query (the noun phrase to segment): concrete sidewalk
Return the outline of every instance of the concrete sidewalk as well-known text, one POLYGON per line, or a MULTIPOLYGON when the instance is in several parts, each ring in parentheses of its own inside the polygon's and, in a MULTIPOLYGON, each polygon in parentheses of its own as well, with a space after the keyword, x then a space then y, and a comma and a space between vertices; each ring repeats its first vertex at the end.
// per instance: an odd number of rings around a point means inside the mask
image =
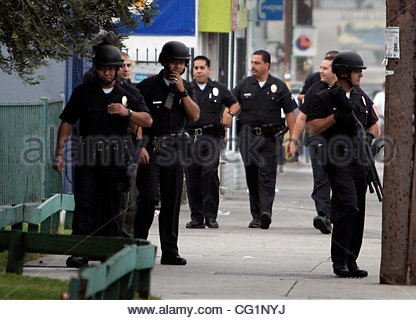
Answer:
MULTIPOLYGON (((218 217, 220 229, 186 229, 185 224, 190 218, 189 206, 185 205, 181 209, 179 243, 180 254, 188 260, 187 266, 160 266, 160 250, 158 250, 156 262, 152 275, 151 294, 166 299, 416 299, 416 286, 392 286, 379 284, 379 276, 381 245, 381 205, 374 194, 368 194, 365 234, 361 253, 358 262, 359 266, 369 272, 369 277, 361 279, 347 279, 337 278, 332 272, 332 264, 330 260, 330 235, 324 235, 312 227, 312 220, 315 215, 314 204, 310 197, 312 186, 312 175, 310 165, 297 163, 284 165, 284 173, 279 173, 278 177, 272 224, 268 230, 247 228, 251 218, 249 211, 248 194, 245 190, 226 194, 220 203, 220 210, 225 214, 218 217)), ((77 271, 73 269, 49 268, 41 269, 27 266, 23 274, 67 278, 75 276, 77 271)), ((156 218, 150 232, 149 240, 159 247, 158 224, 156 218)), ((64 265, 66 257, 61 257, 55 264, 64 265)), ((42 260, 46 264, 50 256, 42 260)))

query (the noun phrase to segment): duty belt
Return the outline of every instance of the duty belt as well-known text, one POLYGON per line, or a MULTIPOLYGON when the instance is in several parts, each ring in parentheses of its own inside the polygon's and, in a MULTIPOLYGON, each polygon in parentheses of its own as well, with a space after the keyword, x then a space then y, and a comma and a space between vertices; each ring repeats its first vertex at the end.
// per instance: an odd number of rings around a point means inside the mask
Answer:
POLYGON ((150 143, 151 143, 153 147, 153 151, 156 152, 160 151, 160 148, 163 147, 169 146, 176 147, 178 144, 178 140, 184 136, 188 136, 184 138, 188 140, 189 136, 189 134, 185 132, 180 132, 178 133, 174 133, 166 134, 159 136, 151 136, 150 139, 150 143))
POLYGON ((117 141, 105 140, 98 141, 83 139, 82 142, 82 147, 83 161, 91 165, 95 164, 97 161, 104 164, 115 165, 125 165, 129 157, 129 153, 127 145, 122 141, 117 141))
POLYGON ((92 151, 96 152, 100 152, 112 150, 112 151, 117 150, 121 147, 122 148, 126 148, 125 144, 121 139, 121 142, 117 141, 94 141, 84 140, 83 138, 82 143, 83 145, 88 147, 90 146, 92 147, 92 151))
POLYGON ((250 132, 255 135, 260 136, 270 137, 275 136, 279 136, 283 134, 287 131, 287 127, 273 124, 267 124, 263 125, 253 126, 248 127, 249 132, 250 132))
MULTIPOLYGON (((101 152, 104 151, 104 144, 105 146, 104 142, 100 141, 101 142, 97 142, 96 146, 96 150, 101 152)), ((107 147, 107 151, 109 147, 107 145, 106 149, 107 147)))
POLYGON ((200 136, 205 135, 209 135, 215 137, 220 137, 220 126, 222 126, 219 123, 215 124, 210 124, 197 128, 187 128, 186 131, 189 135, 194 137, 193 141, 195 142, 200 136))

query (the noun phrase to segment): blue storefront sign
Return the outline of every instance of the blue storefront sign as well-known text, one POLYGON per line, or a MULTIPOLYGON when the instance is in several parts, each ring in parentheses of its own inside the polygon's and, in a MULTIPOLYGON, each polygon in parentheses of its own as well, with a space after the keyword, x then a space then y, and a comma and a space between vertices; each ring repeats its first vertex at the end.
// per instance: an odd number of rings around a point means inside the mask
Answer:
POLYGON ((134 80, 135 80, 134 82, 138 83, 142 81, 143 80, 147 79, 149 77, 153 75, 151 74, 135 74, 134 80))
POLYGON ((260 20, 283 20, 283 0, 257 0, 257 19, 260 20))

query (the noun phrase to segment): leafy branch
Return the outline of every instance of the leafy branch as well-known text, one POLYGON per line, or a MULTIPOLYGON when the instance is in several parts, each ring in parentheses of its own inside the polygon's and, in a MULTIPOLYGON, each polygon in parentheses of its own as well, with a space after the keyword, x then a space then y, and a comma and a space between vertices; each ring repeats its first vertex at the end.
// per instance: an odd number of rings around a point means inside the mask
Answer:
POLYGON ((154 16, 158 14, 156 4, 150 0, 63 0, 59 1, 53 0, 0 0, 0 69, 8 74, 17 73, 21 79, 30 84, 36 84, 43 80, 41 76, 35 76, 35 71, 39 68, 47 65, 47 60, 63 61, 74 55, 83 56, 90 52, 92 46, 97 44, 101 39, 96 36, 104 32, 109 32, 114 34, 120 44, 129 35, 118 33, 121 27, 131 30, 137 27, 137 19, 135 14, 139 14, 144 24, 151 24, 154 16))

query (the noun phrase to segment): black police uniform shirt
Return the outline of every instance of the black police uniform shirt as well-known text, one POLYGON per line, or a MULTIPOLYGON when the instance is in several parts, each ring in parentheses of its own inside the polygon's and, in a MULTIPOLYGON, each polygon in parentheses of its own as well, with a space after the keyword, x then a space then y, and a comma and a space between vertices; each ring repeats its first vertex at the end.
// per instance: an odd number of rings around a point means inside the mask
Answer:
POLYGON ((136 85, 132 83, 130 79, 124 80, 126 81, 119 79, 119 82, 125 85, 126 85, 136 88, 138 90, 136 87, 136 85))
POLYGON ((298 109, 306 115, 308 114, 308 110, 312 101, 313 97, 318 93, 325 90, 327 90, 331 87, 328 84, 322 81, 320 81, 315 83, 307 90, 305 95, 303 104, 301 104, 298 109))
POLYGON ((286 115, 298 107, 293 100, 290 92, 285 83, 281 80, 269 74, 265 84, 261 87, 255 77, 251 76, 244 79, 234 88, 233 92, 241 107, 241 111, 239 117, 240 123, 243 127, 245 125, 252 126, 271 124, 283 126, 285 121, 281 114, 282 109, 286 115))
MULTIPOLYGON (((140 82, 137 87, 144 97, 153 119, 153 123, 151 127, 143 128, 143 135, 154 136, 160 136, 169 134, 182 132, 188 119, 182 100, 176 92, 171 109, 166 108, 164 105, 169 92, 169 88, 163 77, 163 69, 159 74, 148 78, 140 82)), ((184 86, 192 100, 196 101, 194 89, 191 83, 183 79, 184 86)), ((177 91, 176 86, 173 88, 177 91)))
POLYGON ((231 92, 222 84, 210 79, 209 78, 205 87, 202 91, 195 80, 191 81, 194 88, 196 97, 196 101, 200 109, 200 116, 198 120, 194 122, 191 121, 187 123, 186 128, 200 128, 207 125, 219 123, 222 117, 222 113, 224 106, 229 107, 237 102, 237 100, 231 92))
POLYGON ((88 71, 84 73, 81 84, 86 84, 91 82, 96 81, 97 77, 97 72, 95 68, 91 67, 88 71))
POLYGON ((298 94, 302 94, 305 95, 310 87, 316 83, 320 82, 321 81, 319 72, 315 72, 313 73, 308 75, 306 79, 303 87, 300 93, 298 94))
MULTIPOLYGON (((353 87, 350 93, 350 100, 352 104, 354 113, 366 129, 368 129, 378 121, 378 117, 375 113, 371 99, 358 87, 353 87)), ((308 122, 315 119, 321 118, 325 118, 334 113, 334 108, 337 108, 332 102, 329 93, 329 89, 318 93, 314 97, 308 112, 306 121, 308 122)), ((328 140, 332 137, 339 135, 353 136, 355 128, 350 126, 338 123, 337 122, 320 134, 328 140)))
MULTIPOLYGON (((300 111, 307 115, 312 101, 314 96, 318 93, 325 90, 327 90, 331 87, 328 84, 322 81, 321 81, 314 83, 306 92, 303 102, 299 107, 300 111)), ((304 140, 304 145, 307 146, 311 143, 311 139, 309 135, 308 130, 305 131, 304 140)))
POLYGON ((105 94, 98 81, 93 81, 75 88, 68 102, 60 116, 61 120, 74 125, 80 119, 80 134, 83 138, 90 136, 98 136, 127 135, 129 126, 129 118, 116 114, 110 114, 107 109, 110 103, 121 103, 124 96, 127 98, 127 108, 141 112, 149 112, 143 97, 136 88, 117 82, 110 93, 105 94))

